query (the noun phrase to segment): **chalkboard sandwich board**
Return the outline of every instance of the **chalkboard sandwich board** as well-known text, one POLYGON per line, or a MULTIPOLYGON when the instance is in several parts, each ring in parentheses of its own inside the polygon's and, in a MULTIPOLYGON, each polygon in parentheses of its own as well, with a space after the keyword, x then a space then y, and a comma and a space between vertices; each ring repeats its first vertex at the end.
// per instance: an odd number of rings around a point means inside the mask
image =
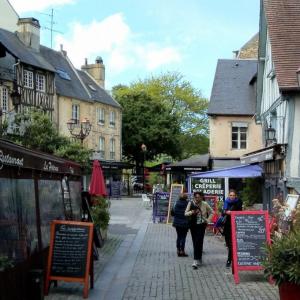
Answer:
POLYGON ((88 285, 89 273, 91 276, 91 289, 93 286, 93 277, 92 254, 93 232, 93 223, 85 222, 66 221, 60 220, 54 220, 51 224, 51 228, 50 245, 48 259, 47 272, 45 284, 45 295, 47 295, 49 291, 49 285, 51 280, 60 280, 72 282, 84 283, 83 297, 88 298, 88 285))
POLYGON ((266 242, 270 243, 269 216, 267 211, 231 211, 232 242, 233 264, 232 266, 235 283, 239 283, 238 271, 243 270, 259 270, 263 269, 261 262, 265 255, 263 248, 266 242))
POLYGON ((171 223, 172 222, 171 211, 172 208, 176 202, 179 198, 183 191, 183 185, 181 184, 172 184, 171 187, 168 210, 167 223, 171 223))

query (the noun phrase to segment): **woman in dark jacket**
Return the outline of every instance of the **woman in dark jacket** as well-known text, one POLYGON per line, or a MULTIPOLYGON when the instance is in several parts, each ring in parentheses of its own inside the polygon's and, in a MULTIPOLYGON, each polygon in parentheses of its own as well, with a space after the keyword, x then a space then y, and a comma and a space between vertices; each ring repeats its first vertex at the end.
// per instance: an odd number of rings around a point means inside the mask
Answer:
POLYGON ((175 227, 177 234, 176 247, 177 245, 177 255, 180 257, 184 257, 188 256, 185 252, 185 246, 186 238, 189 227, 188 221, 184 214, 188 203, 186 194, 182 194, 179 199, 176 202, 172 209, 171 214, 174 218, 173 219, 173 226, 175 227))
POLYGON ((224 224, 224 229, 223 233, 225 237, 226 245, 228 249, 228 256, 226 264, 227 269, 231 266, 232 258, 232 250, 231 229, 231 211, 241 211, 242 209, 242 202, 241 200, 237 198, 236 191, 232 189, 230 190, 229 191, 229 197, 226 198, 224 203, 223 210, 223 215, 226 215, 226 220, 224 224))

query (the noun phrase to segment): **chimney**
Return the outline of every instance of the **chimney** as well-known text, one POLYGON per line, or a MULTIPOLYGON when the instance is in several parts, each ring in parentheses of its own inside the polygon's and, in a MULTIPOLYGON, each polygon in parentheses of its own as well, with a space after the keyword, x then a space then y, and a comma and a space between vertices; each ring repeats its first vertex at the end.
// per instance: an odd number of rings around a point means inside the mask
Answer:
POLYGON ((20 40, 28 47, 30 47, 38 51, 39 51, 40 45, 40 25, 38 20, 34 18, 19 18, 18 23, 17 22, 18 27, 17 34, 20 40))
POLYGON ((63 49, 63 44, 60 44, 60 50, 64 57, 67 57, 67 51, 63 49))
POLYGON ((85 64, 80 68, 85 71, 86 71, 93 77, 100 87, 105 88, 105 67, 103 63, 103 60, 99 55, 96 59, 94 64, 88 64, 87 58, 86 60, 85 58, 85 64))

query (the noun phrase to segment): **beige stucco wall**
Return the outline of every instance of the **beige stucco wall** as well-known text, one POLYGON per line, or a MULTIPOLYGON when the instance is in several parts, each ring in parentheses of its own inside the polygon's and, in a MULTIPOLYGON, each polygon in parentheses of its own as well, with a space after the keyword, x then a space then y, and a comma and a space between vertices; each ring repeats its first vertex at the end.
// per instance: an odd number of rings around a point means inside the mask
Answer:
POLYGON ((110 150, 109 146, 110 138, 115 138, 115 160, 120 162, 121 158, 121 110, 118 108, 103 104, 95 102, 87 102, 83 101, 59 96, 58 103, 58 109, 57 113, 58 117, 58 128, 60 133, 66 136, 71 136, 67 127, 67 123, 72 117, 72 105, 75 104, 80 106, 80 121, 87 117, 92 124, 92 128, 90 133, 88 137, 83 141, 84 145, 91 149, 95 151, 99 151, 99 137, 102 136, 105 138, 105 159, 109 161, 110 150), (105 112, 105 125, 98 125, 96 118, 96 112, 97 108, 104 108, 105 112), (115 127, 109 127, 109 112, 113 110, 116 116, 115 123, 115 127))
POLYGON ((245 154, 262 148, 262 137, 261 126, 255 124, 254 118, 250 117, 226 116, 217 116, 215 117, 209 117, 210 139, 210 153, 212 157, 219 157, 238 158, 245 154), (247 148, 240 150, 231 148, 231 132, 232 122, 248 122, 247 141, 247 148))
POLYGON ((0 21, 0 28, 2 28, 12 32, 14 32, 17 30, 18 26, 17 27, 18 17, 19 19, 18 15, 11 5, 5 0, 0 0, 0 10, 1 14, 0 21))

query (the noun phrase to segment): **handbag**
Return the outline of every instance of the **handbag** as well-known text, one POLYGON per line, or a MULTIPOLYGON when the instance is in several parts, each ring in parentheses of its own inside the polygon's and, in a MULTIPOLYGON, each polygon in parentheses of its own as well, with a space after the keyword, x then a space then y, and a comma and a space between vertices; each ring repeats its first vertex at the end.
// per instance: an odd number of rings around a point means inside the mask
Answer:
POLYGON ((226 223, 227 215, 222 215, 224 216, 220 216, 215 223, 214 226, 216 228, 224 227, 225 223, 226 223))

